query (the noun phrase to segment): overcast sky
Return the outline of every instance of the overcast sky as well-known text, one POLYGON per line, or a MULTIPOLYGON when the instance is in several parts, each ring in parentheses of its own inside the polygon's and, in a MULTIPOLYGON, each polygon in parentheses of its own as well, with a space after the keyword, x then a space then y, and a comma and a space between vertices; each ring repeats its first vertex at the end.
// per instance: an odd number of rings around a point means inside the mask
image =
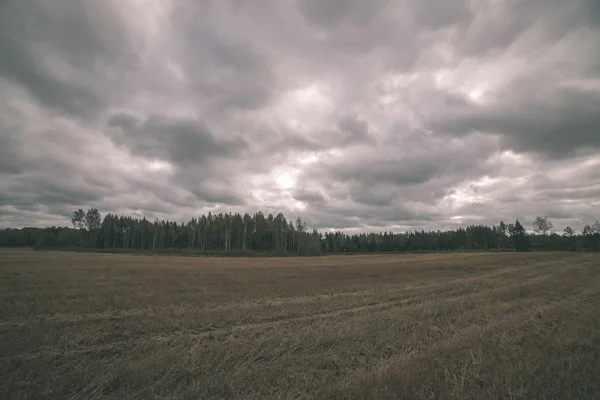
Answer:
POLYGON ((280 1, 118 0, 0 0, 0 227, 69 225, 73 209, 95 207, 101 211, 183 221, 206 212, 282 212, 289 218, 302 217, 310 227, 368 231, 447 228, 474 223, 495 224, 520 218, 529 229, 535 215, 547 215, 560 230, 568 224, 577 229, 600 218, 600 1, 596 0, 284 0, 280 1))

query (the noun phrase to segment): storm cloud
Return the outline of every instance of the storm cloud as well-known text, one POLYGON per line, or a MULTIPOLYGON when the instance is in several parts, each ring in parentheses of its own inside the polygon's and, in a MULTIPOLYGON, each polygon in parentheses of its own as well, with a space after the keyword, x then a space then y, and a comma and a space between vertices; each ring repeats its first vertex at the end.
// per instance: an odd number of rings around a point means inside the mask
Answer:
POLYGON ((0 8, 0 227, 68 225, 73 208, 97 207, 100 211, 182 220, 212 211, 283 213, 294 219, 300 215, 311 228, 357 230, 440 229, 474 223, 495 224, 520 218, 528 226, 536 215, 548 215, 558 228, 569 224, 577 229, 600 218, 600 7, 595 0, 558 1, 490 0, 321 1, 309 0, 246 3, 237 1, 85 1, 4 0, 0 8))

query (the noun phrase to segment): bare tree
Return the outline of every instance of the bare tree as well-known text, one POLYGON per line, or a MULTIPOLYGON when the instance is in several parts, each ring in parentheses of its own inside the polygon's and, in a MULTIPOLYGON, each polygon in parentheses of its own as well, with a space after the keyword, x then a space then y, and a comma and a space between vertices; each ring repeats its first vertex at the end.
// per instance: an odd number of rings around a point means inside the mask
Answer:
POLYGON ((552 223, 548 218, 547 216, 543 217, 541 217, 537 216, 534 221, 533 223, 534 229, 535 232, 539 234, 540 233, 545 236, 546 236, 551 232, 554 227, 552 223))

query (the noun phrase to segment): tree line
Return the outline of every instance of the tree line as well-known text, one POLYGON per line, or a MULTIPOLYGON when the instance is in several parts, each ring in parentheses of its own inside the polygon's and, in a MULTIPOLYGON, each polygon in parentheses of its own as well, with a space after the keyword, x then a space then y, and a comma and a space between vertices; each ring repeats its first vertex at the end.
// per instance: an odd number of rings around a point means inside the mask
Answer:
POLYGON ((588 225, 579 233, 567 226, 561 235, 557 234, 551 221, 546 217, 536 217, 533 223, 534 233, 530 235, 519 221, 507 224, 501 221, 497 226, 473 225, 445 231, 414 231, 399 233, 390 232, 350 234, 339 231, 321 233, 315 229, 309 230, 304 222, 298 217, 295 221, 287 220, 282 213, 265 215, 261 211, 254 214, 224 213, 203 215, 183 223, 165 220, 153 220, 107 213, 103 218, 97 209, 93 208, 86 211, 79 209, 72 214, 72 227, 62 227, 7 229, 0 230, 0 246, 52 248, 81 248, 132 251, 149 251, 184 250, 201 254, 243 255, 247 254, 304 255, 393 252, 493 250, 504 251, 557 250, 586 251, 600 251, 600 221, 588 225))

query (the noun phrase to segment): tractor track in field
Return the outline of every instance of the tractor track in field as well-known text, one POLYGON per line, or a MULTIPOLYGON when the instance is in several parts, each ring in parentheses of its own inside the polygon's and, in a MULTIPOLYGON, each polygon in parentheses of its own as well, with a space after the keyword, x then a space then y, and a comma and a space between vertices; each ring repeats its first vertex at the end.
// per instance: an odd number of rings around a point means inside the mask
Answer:
MULTIPOLYGON (((195 304, 187 304, 150 307, 119 311, 112 311, 92 313, 58 313, 51 315, 43 315, 26 318, 13 318, 0 321, 0 328, 18 327, 33 323, 75 324, 85 322, 96 322, 106 320, 115 320, 146 315, 151 316, 161 312, 186 310, 203 311, 224 311, 238 309, 251 309, 266 306, 275 306, 306 303, 314 303, 331 299, 345 297, 355 297, 368 296, 373 294, 392 293, 399 291, 425 291, 443 287, 483 281, 487 279, 508 276, 512 278, 518 278, 513 273, 520 272, 519 278, 526 278, 539 275, 538 271, 517 266, 494 271, 489 273, 437 282, 429 284, 413 285, 384 285, 376 288, 359 291, 343 292, 328 294, 320 294, 309 296, 282 297, 255 301, 233 302, 217 305, 199 306, 195 304)), ((549 263, 545 265, 536 265, 536 268, 543 268, 554 263, 549 263)))
MULTIPOLYGON (((441 292, 424 293, 354 306, 330 310, 299 314, 273 316, 221 326, 211 325, 197 329, 173 330, 158 332, 150 332, 145 334, 114 338, 106 337, 102 341, 83 346, 79 349, 66 349, 62 351, 40 349, 32 352, 22 353, 18 357, 25 360, 40 357, 62 357, 90 353, 118 353, 138 344, 146 342, 168 342, 184 339, 205 340, 213 340, 219 336, 227 336, 257 329, 263 329, 293 323, 323 320, 344 315, 350 315, 368 311, 383 311, 400 306, 428 307, 433 299, 443 300, 447 302, 456 301, 463 301, 479 295, 509 290, 527 285, 536 285, 556 278, 551 275, 542 275, 535 273, 538 279, 501 286, 494 289, 487 287, 479 287, 474 291, 459 292, 455 296, 443 297, 445 293, 450 293, 452 289, 441 292)), ((565 298, 545 303, 548 305, 563 302, 565 298)), ((570 298, 579 293, 575 292, 570 298)))

